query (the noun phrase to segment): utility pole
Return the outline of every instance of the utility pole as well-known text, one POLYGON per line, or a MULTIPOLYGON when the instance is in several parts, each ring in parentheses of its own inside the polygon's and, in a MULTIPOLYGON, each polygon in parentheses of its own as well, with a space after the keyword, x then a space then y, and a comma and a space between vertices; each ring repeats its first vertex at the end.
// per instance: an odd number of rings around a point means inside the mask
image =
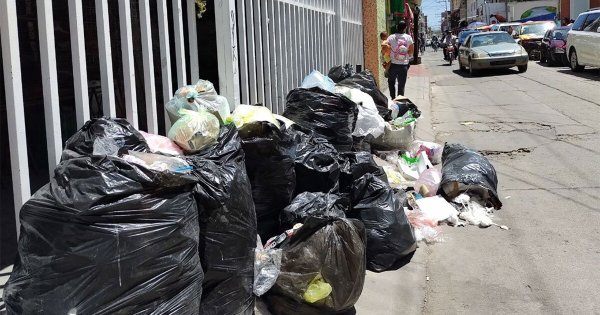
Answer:
POLYGON ((509 0, 505 0, 505 15, 507 22, 509 21, 508 12, 509 12, 508 8, 508 4, 509 0))

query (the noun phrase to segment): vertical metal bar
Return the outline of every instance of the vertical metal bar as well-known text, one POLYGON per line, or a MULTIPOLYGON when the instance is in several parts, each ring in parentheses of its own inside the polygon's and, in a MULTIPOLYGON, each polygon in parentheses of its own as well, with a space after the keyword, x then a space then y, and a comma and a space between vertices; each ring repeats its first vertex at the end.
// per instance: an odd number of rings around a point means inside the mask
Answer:
POLYGON ((283 15, 281 8, 284 6, 277 0, 273 0, 273 17, 275 20, 276 25, 274 28, 275 32, 276 56, 277 64, 276 68, 277 82, 277 95, 278 109, 279 113, 283 113, 285 105, 285 101, 286 93, 285 89, 286 81, 284 78, 283 69, 285 69, 285 57, 283 53, 284 46, 283 27, 281 22, 282 20, 282 13, 283 15))
POLYGON ((285 53, 286 62, 283 71, 285 73, 286 83, 285 91, 286 95, 293 87, 292 80, 293 74, 291 71, 291 65, 293 64, 290 46, 294 44, 291 41, 291 31, 290 4, 284 4, 284 13, 282 19, 282 23, 285 28, 284 35, 284 40, 283 53, 285 53))
POLYGON ((257 76, 256 53, 256 43, 254 33, 254 6, 253 1, 246 1, 246 8, 245 12, 246 16, 246 33, 241 36, 247 36, 248 67, 249 87, 250 98, 249 102, 254 105, 257 101, 257 76))
POLYGON ((261 103, 264 104, 265 100, 265 82, 264 78, 263 57, 262 33, 260 1, 254 1, 253 9, 254 27, 253 29, 256 46, 255 52, 256 60, 257 88, 257 103, 261 103))
POLYGON ((197 40, 196 11, 196 7, 195 0, 186 0, 187 6, 187 21, 189 41, 190 70, 190 80, 193 85, 199 80, 199 68, 198 47, 197 40))
POLYGON ((50 178, 52 176, 55 166, 59 163, 62 150, 62 146, 60 110, 57 76, 54 31, 52 4, 50 0, 37 0, 37 10, 39 37, 40 53, 44 101, 44 111, 46 134, 48 161, 50 178))
POLYGON ((296 38, 297 27, 296 20, 296 5, 290 5, 288 13, 289 13, 289 27, 290 43, 287 47, 290 51, 290 57, 291 61, 288 67, 288 74, 290 77, 290 90, 298 87, 298 72, 296 68, 298 64, 298 59, 296 53, 296 48, 298 48, 298 42, 296 38))
POLYGON ((7 126, 8 132, 11 167, 11 173, 14 201, 16 230, 18 235, 20 231, 19 214, 20 209, 30 196, 29 175, 26 136, 25 116, 23 100, 18 33, 16 8, 15 0, 4 0, 0 2, 0 34, 2 49, 2 54, 3 70, 6 98, 7 126))
MULTIPOLYGON (((163 106, 171 99, 173 93, 171 73, 170 50, 169 42, 168 21, 166 2, 168 0, 160 0, 157 4, 159 37, 160 47, 162 77, 163 97, 163 106)), ((167 133, 170 128, 171 124, 165 109, 164 111, 165 125, 165 133, 167 133)))
POLYGON ((239 39, 239 57, 240 77, 241 81, 240 88, 240 92, 241 102, 245 104, 250 104, 249 94, 248 77, 248 71, 249 73, 248 64, 247 37, 246 35, 246 19, 245 0, 237 0, 237 6, 239 10, 239 14, 237 16, 238 33, 240 34, 239 39))
POLYGON ((273 82, 273 78, 271 75, 272 66, 271 63, 271 59, 272 51, 270 46, 269 36, 271 28, 269 15, 268 14, 268 0, 260 0, 260 7, 261 11, 260 16, 261 16, 262 42, 263 58, 264 80, 264 88, 262 89, 264 92, 264 100, 265 106, 274 111, 272 98, 273 82))
POLYGON ((308 40, 307 38, 309 34, 307 31, 308 26, 307 23, 307 9, 305 8, 301 8, 300 14, 301 12, 302 30, 302 44, 303 42, 302 48, 303 48, 301 53, 302 61, 302 67, 304 75, 308 75, 310 71, 308 65, 309 58, 308 57, 308 40))
POLYGON ((239 92, 239 79, 237 45, 237 31, 236 19, 235 0, 215 0, 215 17, 217 37, 217 50, 219 78, 220 94, 225 96, 233 107, 240 103, 239 92))
POLYGON ((178 87, 181 87, 187 85, 186 72, 186 64, 184 42, 183 26, 182 5, 181 0, 172 0, 173 12, 174 34, 175 45, 177 81, 178 87))
POLYGON ((343 43, 344 35, 342 24, 342 9, 343 9, 341 1, 337 0, 338 1, 334 1, 334 12, 335 12, 333 28, 334 30, 333 34, 334 38, 338 39, 338 41, 333 41, 335 53, 335 63, 339 64, 343 63, 344 59, 343 43))
POLYGON ((126 117, 129 122, 136 128, 138 128, 138 118, 137 103, 136 88, 135 71, 133 55, 133 48, 131 24, 130 0, 119 0, 119 16, 120 22, 121 42, 122 60, 123 64, 124 86, 125 99, 126 117))
POLYGON ((144 86, 146 106, 147 128, 149 133, 158 134, 158 125, 157 110, 156 91, 154 75, 153 50, 152 43, 152 33, 151 26, 149 0, 139 0, 140 23, 142 50, 144 81, 144 86))
POLYGON ((110 34, 110 28, 108 12, 108 5, 107 0, 95 0, 97 30, 99 54, 101 81, 103 112, 103 116, 116 117, 116 111, 113 76, 110 34))
POLYGON ((81 128, 86 121, 90 119, 89 99, 88 95, 87 72, 85 49, 84 29, 83 22, 82 4, 80 0, 69 0, 68 4, 69 14, 70 35, 73 71, 76 116, 77 128, 81 128))

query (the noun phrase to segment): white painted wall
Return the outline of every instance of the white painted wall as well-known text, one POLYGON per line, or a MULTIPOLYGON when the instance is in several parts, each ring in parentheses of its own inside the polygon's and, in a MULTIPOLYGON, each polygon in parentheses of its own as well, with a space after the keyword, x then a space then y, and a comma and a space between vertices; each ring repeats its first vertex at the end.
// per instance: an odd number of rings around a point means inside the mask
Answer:
POLYGON ((571 19, 576 19, 580 13, 581 13, 589 9, 589 1, 577 0, 571 0, 570 3, 570 13, 571 19))

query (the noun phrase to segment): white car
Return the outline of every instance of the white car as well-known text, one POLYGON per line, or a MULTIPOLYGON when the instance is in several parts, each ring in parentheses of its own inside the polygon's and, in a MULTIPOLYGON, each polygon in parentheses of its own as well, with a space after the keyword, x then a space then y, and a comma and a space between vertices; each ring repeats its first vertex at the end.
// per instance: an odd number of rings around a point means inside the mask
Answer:
POLYGON ((594 9, 580 14, 577 19, 573 24, 571 29, 568 33, 567 38, 567 52, 570 66, 573 71, 582 71, 585 66, 600 67, 600 9, 594 9))

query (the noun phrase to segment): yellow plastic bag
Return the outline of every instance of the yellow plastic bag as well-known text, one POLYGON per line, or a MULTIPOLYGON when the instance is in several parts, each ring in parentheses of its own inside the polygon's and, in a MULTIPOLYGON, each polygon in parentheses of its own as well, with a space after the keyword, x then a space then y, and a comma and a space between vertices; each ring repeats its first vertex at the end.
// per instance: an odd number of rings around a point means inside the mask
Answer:
POLYGON ((315 276, 315 277, 309 284, 303 296, 304 300, 310 303, 314 303, 324 299, 330 295, 332 291, 331 285, 325 281, 320 273, 315 276))

